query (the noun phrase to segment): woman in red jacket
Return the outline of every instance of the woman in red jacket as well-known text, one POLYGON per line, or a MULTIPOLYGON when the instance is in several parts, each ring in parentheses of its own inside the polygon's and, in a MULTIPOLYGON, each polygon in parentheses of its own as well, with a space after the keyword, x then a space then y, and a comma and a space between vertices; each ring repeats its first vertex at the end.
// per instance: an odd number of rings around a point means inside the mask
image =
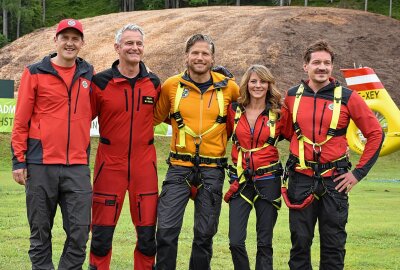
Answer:
POLYGON ((274 77, 266 67, 261 65, 252 65, 243 76, 240 88, 240 98, 238 103, 232 103, 229 109, 227 125, 229 130, 233 132, 232 137, 233 142, 232 153, 232 161, 235 166, 230 166, 230 188, 223 199, 230 204, 229 217, 229 232, 230 248, 235 270, 245 270, 250 269, 248 256, 245 248, 246 230, 250 212, 253 206, 256 211, 257 223, 256 227, 257 233, 257 243, 256 270, 264 270, 273 268, 272 256, 273 252, 272 245, 273 229, 277 219, 277 211, 280 207, 280 178, 282 171, 278 151, 275 146, 281 131, 279 116, 281 104, 281 95, 276 86, 274 77))

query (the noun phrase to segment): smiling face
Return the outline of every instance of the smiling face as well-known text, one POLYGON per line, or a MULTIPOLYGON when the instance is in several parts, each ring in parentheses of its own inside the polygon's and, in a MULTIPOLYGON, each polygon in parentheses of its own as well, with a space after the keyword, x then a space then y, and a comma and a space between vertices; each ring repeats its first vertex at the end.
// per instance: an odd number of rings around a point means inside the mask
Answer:
POLYGON ((310 61, 303 66, 304 70, 308 75, 310 80, 309 84, 311 88, 315 91, 317 91, 330 83, 329 78, 331 77, 333 68, 333 63, 332 58, 330 53, 326 51, 316 51, 310 54, 310 61))
POLYGON ((186 62, 188 71, 190 76, 201 76, 210 72, 212 66, 214 61, 214 57, 209 43, 205 41, 196 41, 186 54, 186 62))
POLYGON ((58 64, 62 66, 67 66, 71 63, 74 63, 77 56, 80 50, 84 44, 83 38, 81 33, 75 29, 71 28, 67 28, 58 34, 54 39, 56 47, 58 64))
POLYGON ((138 31, 127 30, 122 33, 121 38, 119 43, 114 43, 114 47, 119 56, 119 61, 129 65, 135 65, 139 63, 142 59, 144 54, 144 42, 142 34, 138 31))
POLYGON ((265 100, 268 90, 269 82, 261 79, 256 72, 251 72, 247 87, 249 93, 250 101, 257 100, 265 100))

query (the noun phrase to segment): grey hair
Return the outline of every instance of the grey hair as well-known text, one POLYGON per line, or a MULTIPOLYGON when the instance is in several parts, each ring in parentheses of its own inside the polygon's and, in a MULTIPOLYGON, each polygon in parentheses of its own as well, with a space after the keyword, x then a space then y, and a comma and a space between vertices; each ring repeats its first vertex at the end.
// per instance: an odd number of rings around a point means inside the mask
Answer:
POLYGON ((142 28, 135 24, 127 24, 117 31, 115 35, 115 43, 118 44, 120 43, 123 32, 128 31, 136 31, 140 33, 144 39, 145 36, 144 31, 142 28))

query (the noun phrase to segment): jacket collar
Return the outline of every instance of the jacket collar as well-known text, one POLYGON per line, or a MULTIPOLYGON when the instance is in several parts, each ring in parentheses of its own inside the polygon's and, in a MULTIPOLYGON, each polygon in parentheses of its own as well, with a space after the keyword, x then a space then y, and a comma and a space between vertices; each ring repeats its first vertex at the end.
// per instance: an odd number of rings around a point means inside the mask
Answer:
MULTIPOLYGON (((120 60, 116 60, 112 65, 112 69, 113 77, 117 81, 126 80, 126 77, 122 75, 118 69, 119 61, 120 60)), ((142 61, 140 61, 139 64, 139 73, 137 77, 139 78, 148 77, 149 75, 149 74, 146 67, 142 61)))
MULTIPOLYGON (((330 91, 334 89, 335 87, 340 86, 340 83, 335 78, 331 77, 329 79, 330 83, 327 85, 318 90, 316 93, 321 93, 326 91, 330 91)), ((314 93, 314 92, 309 86, 309 80, 303 80, 301 81, 304 87, 305 91, 314 93)))
MULTIPOLYGON (((41 62, 39 64, 38 69, 39 69, 47 73, 53 74, 57 74, 57 71, 56 71, 51 63, 51 58, 54 58, 57 54, 58 53, 53 53, 43 58, 41 62)), ((89 64, 81 58, 77 57, 76 62, 75 60, 76 66, 76 73, 82 74, 88 72, 90 68, 89 69, 89 64)))
MULTIPOLYGON (((213 83, 213 85, 212 89, 221 88, 227 87, 229 79, 222 74, 217 72, 210 71, 213 83)), ((190 78, 188 74, 187 70, 185 70, 180 78, 180 82, 186 85, 191 85, 189 86, 195 87, 190 78)))

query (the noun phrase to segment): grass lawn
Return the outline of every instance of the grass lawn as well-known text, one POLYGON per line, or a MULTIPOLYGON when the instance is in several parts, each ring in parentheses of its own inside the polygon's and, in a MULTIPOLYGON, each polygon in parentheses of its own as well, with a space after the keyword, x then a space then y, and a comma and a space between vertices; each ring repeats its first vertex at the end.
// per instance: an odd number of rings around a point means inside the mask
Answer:
MULTIPOLYGON (((379 158, 377 163, 367 178, 354 188, 350 197, 350 213, 347 227, 348 235, 346 258, 346 270, 367 270, 400 269, 400 232, 399 228, 400 220, 400 172, 397 167, 400 160, 400 153, 396 153, 389 156, 379 158)), ((24 188, 18 185, 12 180, 9 164, 8 143, 9 137, 0 134, 1 144, 0 155, 0 196, 3 202, 0 208, 0 270, 19 269, 30 269, 30 264, 27 252, 29 247, 29 228, 26 217, 24 188)), ((132 269, 132 256, 136 238, 129 215, 128 201, 126 201, 114 238, 112 269, 123 270, 132 269)), ((220 220, 219 230, 214 239, 214 255, 212 261, 212 270, 223 270, 233 269, 229 250, 228 231, 228 205, 224 202, 220 220)), ((275 230, 274 245, 274 269, 288 269, 287 262, 289 257, 290 239, 288 224, 288 210, 284 205, 280 212, 275 230)), ((187 269, 191 246, 193 219, 193 203, 190 202, 185 215, 184 225, 180 236, 177 269, 187 269)), ((56 265, 62 250, 65 237, 62 227, 60 211, 58 211, 53 230, 53 258, 56 265)), ((168 138, 157 137, 156 146, 158 151, 159 179, 160 187, 167 168, 164 161, 168 152, 168 138)), ((253 268, 256 251, 255 216, 253 212, 249 221, 247 247, 253 268)), ((317 230, 312 252, 314 269, 318 269, 319 245, 318 232, 317 230)), ((287 152, 282 150, 287 148, 287 144, 281 143, 283 161, 287 157, 287 152)), ((358 156, 353 154, 352 158, 356 160, 358 156)), ((88 269, 86 260, 84 269, 88 269)), ((98 141, 94 139, 94 145, 98 141)))

